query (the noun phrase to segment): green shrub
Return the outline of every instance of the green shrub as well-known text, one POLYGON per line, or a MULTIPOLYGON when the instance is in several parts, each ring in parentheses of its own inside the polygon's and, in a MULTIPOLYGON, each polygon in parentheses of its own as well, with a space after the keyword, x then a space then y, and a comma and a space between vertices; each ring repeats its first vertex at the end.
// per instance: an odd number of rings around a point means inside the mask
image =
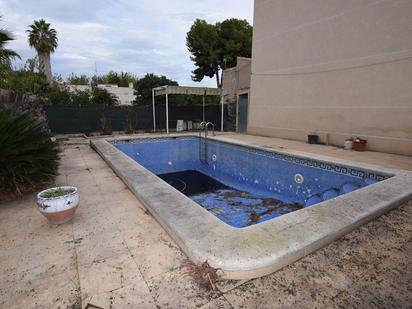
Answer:
POLYGON ((92 88, 91 99, 91 104, 100 105, 111 106, 115 105, 119 102, 118 101, 116 96, 110 93, 105 89, 95 87, 92 88))
POLYGON ((82 91, 78 90, 72 93, 71 94, 72 105, 79 106, 85 106, 90 105, 90 91, 86 90, 82 91))
POLYGON ((33 94, 42 97, 46 96, 50 91, 50 87, 44 74, 21 70, 14 71, 10 69, 5 79, 0 83, 0 87, 4 89, 23 94, 33 94))
POLYGON ((58 147, 57 143, 51 141, 49 135, 44 129, 41 122, 34 120, 28 113, 18 114, 9 109, 0 109, 0 192, 20 194, 38 189, 53 179, 57 172, 59 158, 58 153, 58 147))
POLYGON ((72 104, 71 93, 67 90, 61 90, 57 87, 53 87, 49 92, 47 96, 49 100, 52 105, 70 105, 72 104))

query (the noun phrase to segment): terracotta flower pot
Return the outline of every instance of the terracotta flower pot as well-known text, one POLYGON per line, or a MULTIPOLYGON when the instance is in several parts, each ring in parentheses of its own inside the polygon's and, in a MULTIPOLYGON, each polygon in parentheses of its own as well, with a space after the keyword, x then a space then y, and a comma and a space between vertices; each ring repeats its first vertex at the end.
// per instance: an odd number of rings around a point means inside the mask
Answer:
POLYGON ((37 194, 37 202, 39 210, 52 224, 61 224, 70 221, 73 217, 79 203, 80 198, 77 187, 67 186, 61 186, 52 188, 42 191, 37 194), (68 193, 60 196, 52 197, 44 197, 49 193, 56 191, 60 189, 72 191, 68 193))
POLYGON ((356 151, 364 151, 366 150, 367 140, 365 140, 357 138, 353 142, 352 149, 356 151))

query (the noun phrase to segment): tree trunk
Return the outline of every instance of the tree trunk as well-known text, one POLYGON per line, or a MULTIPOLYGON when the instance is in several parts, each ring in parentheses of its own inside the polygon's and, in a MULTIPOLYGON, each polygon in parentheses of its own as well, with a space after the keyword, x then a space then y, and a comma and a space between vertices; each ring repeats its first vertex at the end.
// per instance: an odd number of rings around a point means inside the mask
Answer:
POLYGON ((52 85, 53 80, 52 77, 51 66, 50 57, 50 53, 38 52, 39 62, 40 69, 39 67, 40 72, 44 73, 49 84, 52 85))
POLYGON ((221 81, 219 75, 219 69, 217 69, 215 73, 217 85, 217 88, 221 88, 221 81))

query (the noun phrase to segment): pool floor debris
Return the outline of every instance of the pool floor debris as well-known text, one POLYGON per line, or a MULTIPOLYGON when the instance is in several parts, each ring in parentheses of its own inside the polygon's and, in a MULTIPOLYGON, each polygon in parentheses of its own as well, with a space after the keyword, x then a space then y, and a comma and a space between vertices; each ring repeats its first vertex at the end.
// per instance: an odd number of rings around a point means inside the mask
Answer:
POLYGON ((223 184, 212 178, 197 171, 190 170, 186 171, 163 174, 158 176, 178 190, 186 195, 224 222, 234 227, 240 228, 248 226, 274 218, 290 212, 298 210, 305 206, 295 203, 291 203, 272 198, 266 197, 243 191, 237 190, 223 184))

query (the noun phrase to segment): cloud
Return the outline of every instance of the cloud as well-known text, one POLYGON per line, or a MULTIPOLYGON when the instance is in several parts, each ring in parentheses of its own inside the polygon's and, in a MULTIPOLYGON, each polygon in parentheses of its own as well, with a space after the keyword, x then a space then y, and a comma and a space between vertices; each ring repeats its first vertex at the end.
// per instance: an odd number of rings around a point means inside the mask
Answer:
POLYGON ((196 18, 204 19, 212 23, 232 17, 246 19, 252 24, 253 8, 253 0, 228 0, 224 1, 210 0, 199 1, 179 0, 172 1, 158 0, 141 0, 137 1, 121 0, 116 1, 104 0, 73 0, 69 1, 55 0, 0 0, 0 14, 3 15, 0 27, 9 29, 16 38, 9 46, 17 51, 24 59, 16 65, 22 65, 26 59, 35 56, 35 51, 28 46, 26 28, 34 19, 45 18, 58 31, 59 45, 52 57, 53 72, 67 77, 71 72, 77 73, 94 74, 96 67, 99 73, 104 73, 110 70, 130 72, 140 76, 148 72, 165 75, 176 80, 183 85, 194 85, 215 86, 215 80, 206 78, 201 84, 192 82, 190 76, 194 66, 190 60, 185 41, 187 32, 196 18))

